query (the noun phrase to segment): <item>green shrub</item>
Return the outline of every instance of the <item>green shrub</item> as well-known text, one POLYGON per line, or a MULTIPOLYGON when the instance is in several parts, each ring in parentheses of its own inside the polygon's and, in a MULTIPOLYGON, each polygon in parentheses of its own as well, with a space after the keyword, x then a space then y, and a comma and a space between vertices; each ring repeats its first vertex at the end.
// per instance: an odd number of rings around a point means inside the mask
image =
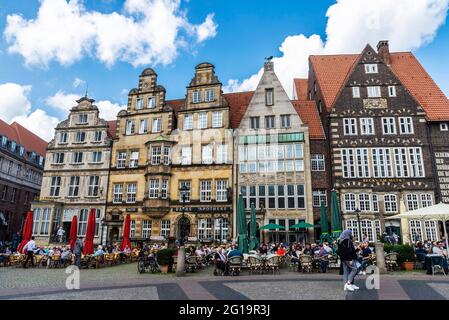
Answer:
POLYGON ((384 247, 384 251, 387 253, 394 252, 398 253, 398 263, 400 264, 404 262, 415 262, 416 260, 416 255, 414 250, 412 246, 408 245, 399 245, 385 244, 384 247))
POLYGON ((160 249, 162 250, 158 250, 156 254, 158 263, 160 265, 169 265, 169 266, 173 264, 173 258, 174 250, 172 249, 160 249))

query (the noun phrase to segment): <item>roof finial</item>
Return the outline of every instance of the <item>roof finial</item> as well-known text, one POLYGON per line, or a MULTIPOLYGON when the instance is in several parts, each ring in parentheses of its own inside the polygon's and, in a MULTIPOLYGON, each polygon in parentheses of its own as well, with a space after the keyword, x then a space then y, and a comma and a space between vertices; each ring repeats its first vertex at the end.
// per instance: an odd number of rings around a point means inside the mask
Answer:
POLYGON ((85 98, 87 98, 88 92, 88 82, 86 82, 86 89, 85 94, 85 98))
POLYGON ((266 62, 270 62, 273 58, 273 56, 270 56, 265 58, 266 62))

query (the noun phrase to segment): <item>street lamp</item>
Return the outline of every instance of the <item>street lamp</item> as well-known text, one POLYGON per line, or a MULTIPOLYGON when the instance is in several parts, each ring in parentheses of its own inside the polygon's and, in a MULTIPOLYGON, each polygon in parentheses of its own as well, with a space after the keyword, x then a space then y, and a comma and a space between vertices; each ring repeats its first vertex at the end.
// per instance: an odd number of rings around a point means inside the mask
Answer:
POLYGON ((223 219, 225 218, 224 216, 220 214, 217 218, 220 219, 220 237, 219 239, 221 245, 223 241, 223 219))
POLYGON ((181 230, 180 231, 180 237, 179 244, 180 244, 178 252, 177 265, 176 276, 183 276, 185 272, 185 253, 184 240, 185 236, 184 231, 185 209, 185 204, 187 196, 187 191, 188 193, 189 189, 184 183, 179 190, 180 192, 182 203, 182 214, 180 226, 181 230))
POLYGON ((360 212, 361 212, 358 207, 355 209, 356 217, 357 215, 358 229, 358 233, 360 242, 364 241, 363 240, 361 232, 360 216, 360 212))

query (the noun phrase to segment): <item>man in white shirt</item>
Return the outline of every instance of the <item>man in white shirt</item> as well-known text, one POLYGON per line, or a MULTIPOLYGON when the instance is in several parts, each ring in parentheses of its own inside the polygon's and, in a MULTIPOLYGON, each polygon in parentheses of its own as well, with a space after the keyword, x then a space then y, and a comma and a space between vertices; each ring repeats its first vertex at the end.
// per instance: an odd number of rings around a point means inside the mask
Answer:
POLYGON ((63 237, 65 233, 65 230, 60 226, 57 232, 57 236, 60 243, 64 242, 63 241, 63 237))
POLYGON ((34 237, 32 237, 30 241, 28 241, 24 248, 25 253, 26 251, 27 257, 23 265, 23 268, 27 268, 27 264, 29 260, 31 260, 31 264, 34 268, 34 250, 36 249, 36 245, 34 239, 34 237))

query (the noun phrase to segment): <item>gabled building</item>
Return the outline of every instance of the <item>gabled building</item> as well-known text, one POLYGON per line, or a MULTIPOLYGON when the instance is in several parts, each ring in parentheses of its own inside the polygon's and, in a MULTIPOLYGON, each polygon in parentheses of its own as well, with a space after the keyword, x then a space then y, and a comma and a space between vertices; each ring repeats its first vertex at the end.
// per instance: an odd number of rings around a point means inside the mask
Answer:
MULTIPOLYGON (((271 223, 275 223, 285 227, 285 229, 271 231, 259 235, 263 241, 290 243, 303 240, 305 234, 289 227, 300 222, 314 223, 312 206, 312 191, 310 165, 309 128, 304 123, 282 86, 274 71, 273 62, 269 61, 264 64, 264 73, 235 131, 234 154, 234 173, 235 199, 242 193, 249 220, 250 208, 252 204, 256 207, 257 221, 259 226, 271 223)), ((314 236, 312 229, 309 229, 308 240, 313 240, 314 236)), ((238 232, 234 226, 234 236, 238 232)))
POLYGON ((21 231, 26 212, 30 209, 31 202, 39 195, 42 179, 47 142, 31 132, 19 124, 14 122, 10 125, 0 119, 0 241, 10 240, 13 234, 21 231))
POLYGON ((444 122, 447 118, 447 100, 411 53, 390 53, 387 41, 380 41, 375 51, 369 44, 360 54, 317 56, 309 57, 308 98, 316 101, 328 142, 330 165, 331 185, 339 194, 345 227, 353 229, 356 238, 360 239, 360 232, 373 242, 384 231, 398 234, 404 242, 415 241, 419 239, 435 240, 441 237, 441 227, 437 221, 385 221, 385 217, 406 211, 434 204, 440 197, 435 173, 434 154, 429 129, 437 126, 432 125, 433 121, 444 122))
POLYGON ((96 220, 95 243, 99 243, 104 237, 101 222, 105 214, 111 148, 115 127, 115 122, 107 122, 99 117, 99 110, 92 99, 83 96, 70 111, 68 118, 57 125, 54 138, 48 143, 42 186, 39 200, 31 204, 34 212, 33 234, 39 243, 47 243, 55 241, 55 234, 59 226, 63 227, 68 240, 73 215, 78 216, 78 235, 82 237, 86 236, 86 230, 89 212, 91 208, 96 209, 96 220))

